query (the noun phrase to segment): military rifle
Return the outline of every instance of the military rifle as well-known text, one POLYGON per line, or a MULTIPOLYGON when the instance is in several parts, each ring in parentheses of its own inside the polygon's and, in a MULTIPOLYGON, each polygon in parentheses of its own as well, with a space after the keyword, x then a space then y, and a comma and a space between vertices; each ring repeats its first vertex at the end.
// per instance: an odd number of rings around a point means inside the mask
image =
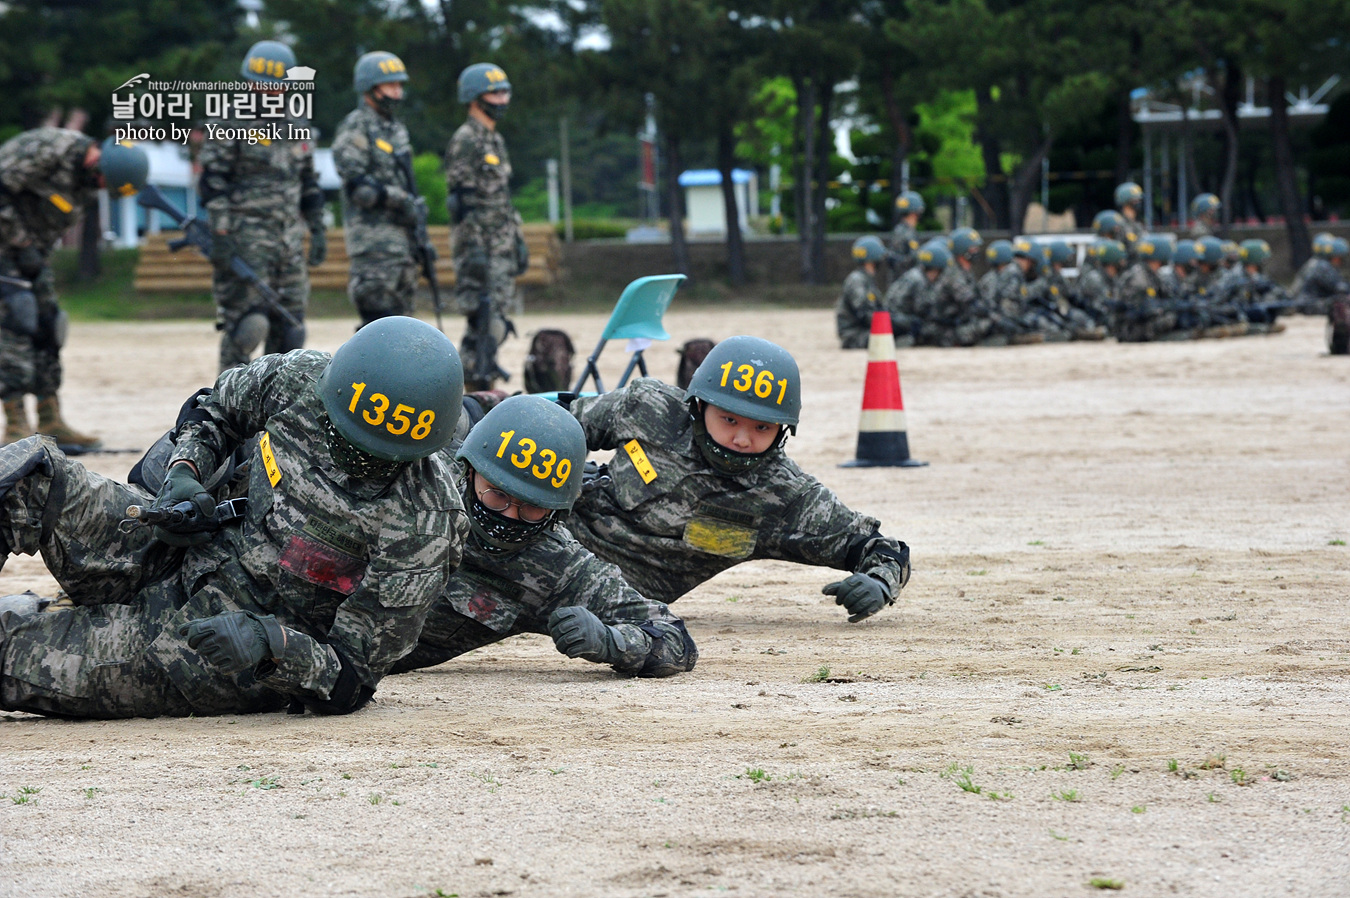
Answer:
POLYGON ((405 181, 405 186, 415 203, 415 220, 409 227, 409 233, 412 240, 414 257, 428 283, 434 308, 438 330, 443 331, 443 303, 440 295, 436 269, 437 253, 428 235, 428 208, 426 202, 418 193, 410 152, 404 151, 395 155, 405 181))
MULTIPOLYGON (((183 237, 168 242, 169 251, 176 252, 188 245, 195 246, 206 258, 211 258, 214 236, 208 224, 199 217, 189 217, 173 205, 156 186, 147 184, 138 193, 137 203, 143 207, 160 211, 169 216, 183 231, 183 237)), ((283 306, 280 295, 269 285, 237 254, 230 257, 229 266, 233 273, 251 285, 262 299, 269 312, 274 313, 290 327, 303 329, 303 323, 283 306)))
POLYGON ((213 515, 209 520, 203 520, 199 514, 196 505, 190 501, 183 501, 167 508, 160 508, 133 504, 127 507, 124 519, 118 527, 124 532, 129 532, 137 527, 159 525, 172 532, 184 533, 212 531, 243 517, 247 508, 247 497, 228 500, 217 505, 213 515))

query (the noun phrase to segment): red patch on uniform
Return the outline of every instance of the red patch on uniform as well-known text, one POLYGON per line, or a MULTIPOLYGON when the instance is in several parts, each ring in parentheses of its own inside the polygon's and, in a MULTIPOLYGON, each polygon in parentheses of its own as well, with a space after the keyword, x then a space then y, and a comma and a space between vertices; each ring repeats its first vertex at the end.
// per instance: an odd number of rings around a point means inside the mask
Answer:
POLYGON ((293 534, 279 560, 280 567, 295 576, 318 586, 330 589, 343 595, 350 595, 358 588, 365 573, 365 561, 334 549, 320 542, 293 534))
POLYGON ((478 590, 467 603, 467 610, 472 617, 482 622, 488 621, 497 609, 498 603, 488 590, 478 590))

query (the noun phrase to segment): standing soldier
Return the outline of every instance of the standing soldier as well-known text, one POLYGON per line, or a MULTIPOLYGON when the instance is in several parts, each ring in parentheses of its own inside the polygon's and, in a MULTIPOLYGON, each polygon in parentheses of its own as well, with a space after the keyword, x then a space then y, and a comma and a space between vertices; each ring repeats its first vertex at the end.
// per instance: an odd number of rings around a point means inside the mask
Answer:
POLYGON ((885 256, 885 249, 880 239, 874 236, 864 236, 854 241, 852 253, 858 267, 847 276, 843 285, 841 295, 835 306, 836 328, 841 347, 845 349, 866 348, 870 337, 872 313, 884 310, 879 301, 881 297, 875 279, 878 264, 885 256))
POLYGON ((354 83, 360 104, 341 122, 333 142, 333 161, 342 180, 344 234, 350 260, 349 295, 361 318, 361 326, 388 315, 413 315, 418 274, 410 232, 418 216, 417 197, 407 175, 411 170, 411 149, 407 128, 395 117, 408 77, 403 62, 391 52, 379 51, 363 54, 355 64, 354 83))
POLYGON ((1189 237, 1194 240, 1213 235, 1217 222, 1217 217, 1222 204, 1217 196, 1211 193, 1202 193, 1192 200, 1190 209, 1193 220, 1191 225, 1189 237))
POLYGON ((504 71, 493 64, 481 63, 469 66, 458 77, 458 100, 468 105, 468 117, 452 137, 445 154, 448 205, 452 226, 451 245, 456 273, 455 297, 460 311, 467 316, 467 329, 460 347, 465 356, 466 390, 491 390, 495 381, 510 377, 497 365, 496 348, 514 328, 506 316, 517 307, 515 277, 527 267, 527 252, 521 232, 521 219, 510 203, 509 182, 512 171, 504 140, 497 130, 497 123, 508 107, 512 87, 504 71))
POLYGON ((1124 243, 1131 260, 1136 256, 1136 245, 1141 238, 1143 233, 1140 217, 1143 206, 1143 189, 1135 182, 1126 182, 1117 186, 1114 195, 1116 205, 1122 218, 1120 225, 1121 230, 1118 238, 1124 243))
POLYGON ((5 444, 33 435, 23 403, 27 393, 37 396, 38 432, 50 436, 71 453, 99 448, 101 440, 74 430, 62 419, 58 395, 62 380, 60 351, 66 337, 67 316, 58 304, 49 258, 54 244, 72 225, 103 186, 116 196, 129 197, 145 185, 149 161, 141 148, 109 139, 101 144, 77 131, 45 126, 20 134, 0 146, 0 275, 11 280, 0 284, 0 392, 6 417, 5 444))
MULTIPOLYGON (((284 352, 303 347, 305 335, 303 324, 309 293, 307 267, 321 264, 326 255, 326 237, 323 222, 323 200, 313 162, 311 141, 265 138, 260 112, 286 96, 282 87, 288 70, 297 64, 290 47, 275 41, 260 41, 250 48, 241 67, 241 76, 257 85, 254 95, 232 95, 233 114, 211 122, 199 158, 202 171, 199 188, 202 205, 208 210, 212 234, 213 295, 217 306, 217 330, 221 331, 219 370, 246 364, 260 343, 266 353, 284 352), (282 307, 302 324, 291 327, 274 309, 270 309, 230 267, 231 258, 238 256, 280 295, 282 307), (310 249, 306 260, 304 238, 306 228, 310 234, 310 249), (211 130, 220 130, 227 139, 210 139, 211 130), (257 98, 250 105, 244 97, 257 98)), ((308 133, 308 121, 288 116, 280 131, 308 133)))
POLYGON ((918 252, 920 248, 916 230, 920 216, 925 210, 925 204, 921 195, 914 191, 905 191, 895 200, 898 220, 892 231, 889 259, 893 281, 918 264, 918 252))

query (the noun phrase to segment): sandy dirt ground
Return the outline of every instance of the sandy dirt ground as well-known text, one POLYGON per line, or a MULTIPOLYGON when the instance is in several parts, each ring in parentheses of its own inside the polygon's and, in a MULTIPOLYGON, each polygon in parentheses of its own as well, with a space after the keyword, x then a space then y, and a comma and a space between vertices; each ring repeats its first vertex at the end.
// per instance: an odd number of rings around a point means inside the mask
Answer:
MULTIPOLYGON (((703 653, 696 671, 668 681, 635 681, 557 654, 545 637, 518 638, 427 671, 384 680, 372 706, 348 718, 265 716, 117 722, 69 722, 0 714, 0 896, 391 896, 1084 896, 1114 887, 1136 896, 1345 896, 1350 867, 1350 360, 1326 356, 1321 321, 1299 317, 1278 337, 1158 345, 1074 344, 974 350, 907 350, 899 354, 912 450, 926 469, 838 469, 854 450, 866 353, 836 350, 829 311, 680 309, 678 299, 666 322, 675 339, 753 332, 788 346, 805 372, 803 425, 788 450, 806 468, 913 548, 914 578, 897 606, 854 626, 820 591, 831 571, 754 562, 724 574, 677 603, 703 653)), ((68 347, 67 417, 117 446, 144 447, 170 423, 182 398, 214 376, 214 336, 200 323, 75 326, 68 347)), ((563 325, 583 348, 595 345, 603 316, 524 316, 521 330, 563 325)), ((5 592, 54 589, 39 560, 19 556, 1 574, 5 592)), ((317 321, 311 344, 333 350, 351 331, 351 321, 317 321)), ((654 375, 674 379, 675 354, 664 344, 650 351, 654 375)), ((135 456, 102 455, 91 466, 122 477, 135 456)), ((506 367, 519 372, 525 341, 503 347, 506 367)), ((618 344, 603 359, 611 383, 624 361, 618 344)))

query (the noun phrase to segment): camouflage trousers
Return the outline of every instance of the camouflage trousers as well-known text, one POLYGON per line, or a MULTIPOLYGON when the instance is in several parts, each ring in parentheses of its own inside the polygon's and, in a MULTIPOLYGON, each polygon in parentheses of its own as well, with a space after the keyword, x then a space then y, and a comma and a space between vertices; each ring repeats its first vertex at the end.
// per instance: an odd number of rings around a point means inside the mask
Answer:
POLYGON ((1147 316, 1130 320, 1121 320, 1113 330, 1119 342, 1145 342, 1157 340, 1167 334, 1177 330, 1178 319, 1175 312, 1167 311, 1158 311, 1147 316))
POLYGON ((920 343, 940 347, 973 346, 990 334, 993 323, 990 319, 978 317, 969 317, 950 324, 934 322, 925 322, 920 335, 920 343))
POLYGON ((225 677, 183 646, 176 631, 188 619, 220 611, 202 597, 211 589, 208 581, 197 595, 188 595, 177 575, 183 552, 151 540, 148 528, 122 533, 118 526, 128 505, 150 502, 149 493, 90 472, 38 436, 0 447, 0 538, 4 552, 41 553, 48 569, 76 606, 28 612, 11 609, 0 613, 0 708, 59 716, 89 718, 176 716, 276 710, 287 707, 287 698, 254 682, 250 673, 225 677))
MULTIPOLYGON (((555 606, 551 606, 536 613, 519 615, 505 633, 497 631, 475 619, 458 613, 443 596, 436 602, 428 616, 415 649, 394 664, 390 673, 401 673, 435 666, 471 651, 525 633, 548 635, 547 621, 555 606)), ((646 622, 651 617, 647 602, 634 602, 626 615, 623 608, 608 608, 604 620, 621 632, 632 653, 640 659, 645 656, 648 666, 672 671, 689 669, 690 651, 681 633, 666 621, 649 623, 646 629, 635 623, 619 622, 623 617, 646 622)))
MULTIPOLYGON (((280 295, 282 307, 303 323, 308 302, 310 289, 305 257, 305 229, 300 222, 282 230, 246 221, 233 231, 238 255, 268 284, 280 295)), ((264 353, 284 352, 303 346, 303 334, 291 334, 285 321, 274 313, 270 313, 253 288, 230 270, 217 268, 213 272, 212 290, 217 309, 216 329, 221 332, 219 367, 221 371, 249 362, 254 346, 248 346, 239 325, 250 312, 260 312, 267 318, 268 326, 263 348, 264 353)))
MULTIPOLYGON (((34 280, 32 290, 36 297, 38 313, 38 331, 30 336, 0 327, 0 399, 9 400, 20 398, 27 393, 43 396, 56 394, 62 383, 62 369, 60 351, 65 338, 64 314, 59 306, 51 266, 45 266, 34 280)), ((0 271, 11 276, 17 276, 17 271, 0 271)))
POLYGON ((364 324, 380 318, 395 315, 410 316, 414 314, 419 272, 417 265, 406 251, 398 254, 382 253, 370 253, 353 256, 350 262, 348 293, 364 324))
POLYGON ((513 252, 489 252, 483 247, 460 241, 455 244, 456 281, 454 295, 457 308, 466 316, 466 329, 459 348, 464 365, 466 390, 489 390, 503 375, 497 369, 496 349, 513 329, 508 316, 519 311, 520 305, 515 282, 516 262, 513 252))

